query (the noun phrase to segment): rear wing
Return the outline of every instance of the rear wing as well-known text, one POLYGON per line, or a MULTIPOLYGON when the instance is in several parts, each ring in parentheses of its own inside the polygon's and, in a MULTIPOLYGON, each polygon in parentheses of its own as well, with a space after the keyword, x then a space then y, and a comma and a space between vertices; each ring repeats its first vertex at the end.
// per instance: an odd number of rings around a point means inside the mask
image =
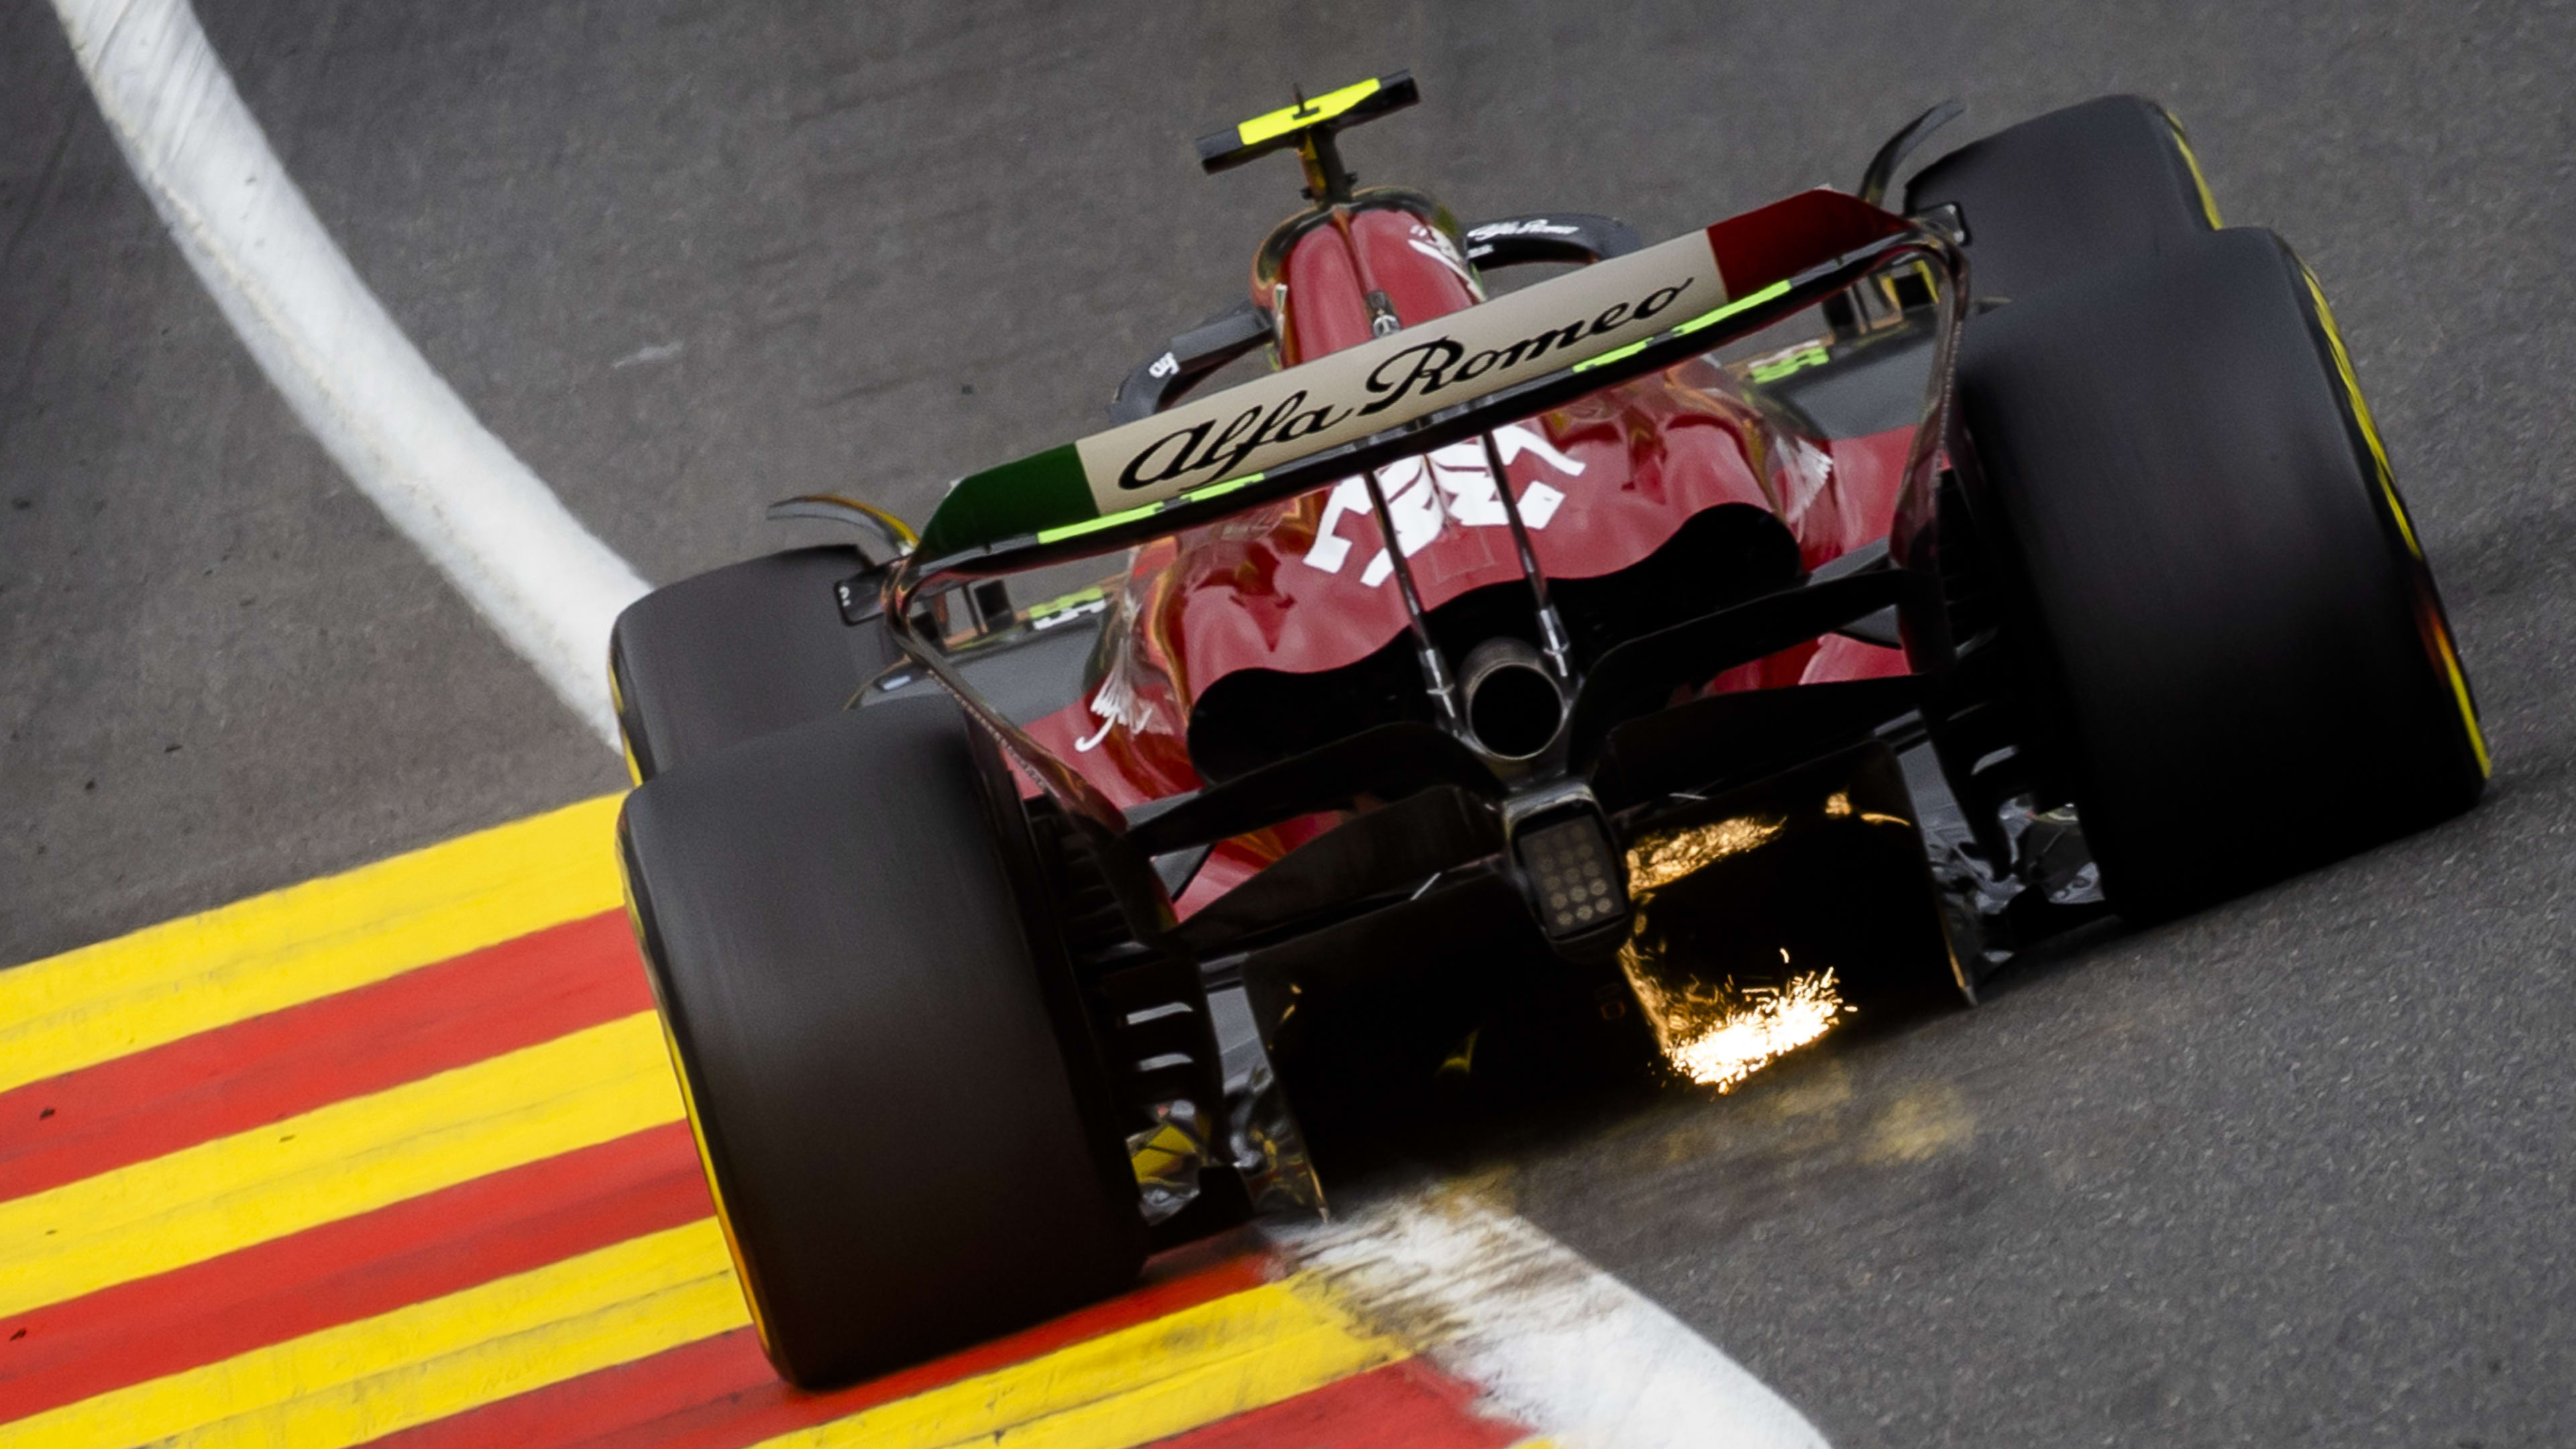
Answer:
POLYGON ((1819 189, 1405 330, 960 479, 927 523, 913 573, 992 574, 1098 553, 1243 511, 1475 433, 1681 361, 1803 308, 1907 248, 1938 252, 1956 268, 1955 254, 1937 233, 1838 192, 1819 189))
POLYGON ((1760 330, 1909 257, 1937 267, 1949 283, 1936 368, 1907 464, 1908 491, 1926 489, 1943 428, 1951 351, 1964 301, 1965 261, 1948 236, 1842 193, 1820 188, 1392 334, 958 480, 885 585, 885 618, 906 651, 950 689, 1071 812, 1114 832, 1122 816, 1087 783, 984 703, 912 624, 914 599, 933 586, 1101 554, 1243 513, 1662 370, 1760 330))

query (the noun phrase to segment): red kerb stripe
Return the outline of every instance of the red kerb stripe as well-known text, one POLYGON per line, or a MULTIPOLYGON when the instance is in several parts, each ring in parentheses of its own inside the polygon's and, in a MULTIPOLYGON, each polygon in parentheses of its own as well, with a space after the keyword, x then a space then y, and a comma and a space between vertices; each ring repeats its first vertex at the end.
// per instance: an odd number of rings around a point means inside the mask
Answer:
POLYGON ((0 1320, 0 1423, 343 1323, 355 1321, 711 1215, 712 1208, 686 1124, 673 1123, 482 1178, 175 1270, 0 1320))
POLYGON ((648 1009, 652 998, 622 913, 603 913, 377 982, 0 1094, 0 1200, 19 1197, 269 1123, 347 1098, 372 1093, 648 1009))

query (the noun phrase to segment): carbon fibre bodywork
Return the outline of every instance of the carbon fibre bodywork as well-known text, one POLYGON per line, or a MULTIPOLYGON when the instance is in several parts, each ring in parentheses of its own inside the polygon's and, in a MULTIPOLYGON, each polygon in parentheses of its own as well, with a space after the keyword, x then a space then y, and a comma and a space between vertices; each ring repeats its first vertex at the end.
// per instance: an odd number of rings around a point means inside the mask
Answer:
MULTIPOLYGON (((1715 938, 1681 916, 1730 918, 1761 959, 1728 968, 1835 959, 1861 999, 1968 995, 1893 750, 1918 745, 1956 656, 1933 548, 1949 357, 1963 312, 1960 257, 1949 235, 1831 192, 1815 192, 1709 229, 1696 253, 1642 252, 1617 222, 1533 216, 1464 231, 1421 193, 1379 187, 1320 202, 1278 226, 1257 253, 1247 303, 1184 335, 1119 389, 1114 434, 964 481, 885 588, 885 614, 912 657, 1002 739, 1093 907, 1095 975, 1158 985, 1113 996, 1096 1018, 1112 1041, 1139 1014, 1162 1023, 1152 1039, 1110 1051, 1139 1065, 1129 1094, 1140 1123, 1185 1101, 1200 1122, 1243 1116, 1248 1076, 1286 1075, 1291 1098, 1330 1118, 1460 1064, 1584 1040, 1632 1058, 1655 1037, 1635 979, 1657 942, 1715 938), (1600 896, 1639 841, 1710 825, 1714 799, 1787 831, 1663 907, 1650 940, 1625 888, 1600 896), (924 602, 996 574, 1124 545, 1126 565, 1094 592, 964 628, 924 602), (1556 696, 1533 749, 1493 748, 1439 683, 1500 648, 1556 696), (1491 264, 1585 261, 1605 277, 1556 332, 1492 322, 1480 252, 1491 264), (1351 385, 1378 397, 1471 382, 1480 357, 1498 373, 1552 345, 1551 362, 1352 437, 1308 365, 1356 353, 1375 370, 1351 385), (975 686, 1049 631, 1093 638, 1074 700, 1044 714, 996 708, 975 686), (1282 371, 1201 403, 1190 394, 1228 360, 1266 344, 1282 371), (1863 939, 1817 938, 1818 901, 1858 893, 1878 903, 1863 939), (1847 324, 1729 348, 1831 300, 1847 324), (1208 1100, 1208 1061, 1242 1063, 1226 1108, 1208 1100), (1051 490, 1074 510, 1055 523, 1028 503, 1051 490), (1226 1043, 1218 1018, 1248 1016, 1252 1042, 1226 1043), (1295 447, 1304 416, 1343 432, 1295 447), (1894 793, 1855 824, 1847 802, 1894 793), (1547 855, 1549 834, 1590 851, 1547 855)), ((1520 315, 1544 312, 1577 271, 1513 295, 1520 315)))

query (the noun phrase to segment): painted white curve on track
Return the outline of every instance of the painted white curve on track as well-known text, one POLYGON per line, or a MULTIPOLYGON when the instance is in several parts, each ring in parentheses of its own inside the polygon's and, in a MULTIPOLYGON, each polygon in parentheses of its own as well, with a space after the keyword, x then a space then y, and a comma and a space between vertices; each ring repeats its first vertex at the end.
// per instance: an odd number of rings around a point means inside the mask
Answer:
MULTIPOLYGON (((323 228, 243 103, 186 0, 53 0, 109 128, 182 253, 266 375, 346 474, 612 749, 619 743, 606 682, 606 643, 616 614, 648 588, 467 407, 394 322, 323 228)), ((1292 1260, 1330 1276, 1361 1310, 1430 1341, 1433 1360, 1484 1391, 1491 1407, 1575 1449, 1819 1449, 1827 1442, 1792 1406, 1667 1312, 1525 1221, 1457 1191, 1434 1191, 1373 1206, 1336 1222, 1273 1231, 1292 1260)))
POLYGON ((1447 1371, 1484 1389, 1487 1409, 1540 1431, 1562 1449, 1824 1449, 1828 1441, 1792 1405, 1672 1315, 1526 1220, 1488 1204, 1464 1189, 1411 1193, 1326 1223, 1279 1229, 1269 1234, 1291 1263, 1322 1276, 1361 1313, 1420 1345, 1447 1371))
POLYGON ((580 718, 614 748, 617 738, 606 678, 607 641, 616 613, 647 590, 639 575, 577 520, 519 458, 484 426, 399 328, 330 238, 250 114, 186 0, 54 0, 55 8, 113 137, 184 256, 269 379, 352 482, 411 540, 580 718))

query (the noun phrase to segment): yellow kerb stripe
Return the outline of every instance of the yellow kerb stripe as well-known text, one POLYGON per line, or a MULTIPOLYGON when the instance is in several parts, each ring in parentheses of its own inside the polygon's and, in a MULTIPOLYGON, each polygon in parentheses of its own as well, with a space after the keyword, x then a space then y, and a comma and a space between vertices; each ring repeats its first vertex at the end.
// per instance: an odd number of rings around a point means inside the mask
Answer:
POLYGON ((683 1113, 654 1013, 647 1012, 98 1176, 0 1204, 0 1317, 88 1293, 679 1119, 683 1113))
POLYGON ((703 1219, 459 1292, 67 1405, 0 1428, 13 1449, 103 1449, 146 1442, 166 1446, 259 1446, 263 1449, 338 1449, 743 1326, 742 1298, 714 1223, 703 1219))
POLYGON ((972 1444, 1024 1449, 1129 1449, 1307 1392, 1409 1355, 1400 1343, 1369 1330, 1336 1305, 1311 1280, 1293 1279, 1228 1296, 1021 1364, 765 1441, 758 1449, 822 1449, 826 1446, 864 1446, 868 1449, 935 1449, 972 1444))
POLYGON ((363 985, 564 922, 616 908, 622 899, 612 837, 617 796, 597 799, 324 879, 289 888, 0 973, 0 1091, 363 985))

